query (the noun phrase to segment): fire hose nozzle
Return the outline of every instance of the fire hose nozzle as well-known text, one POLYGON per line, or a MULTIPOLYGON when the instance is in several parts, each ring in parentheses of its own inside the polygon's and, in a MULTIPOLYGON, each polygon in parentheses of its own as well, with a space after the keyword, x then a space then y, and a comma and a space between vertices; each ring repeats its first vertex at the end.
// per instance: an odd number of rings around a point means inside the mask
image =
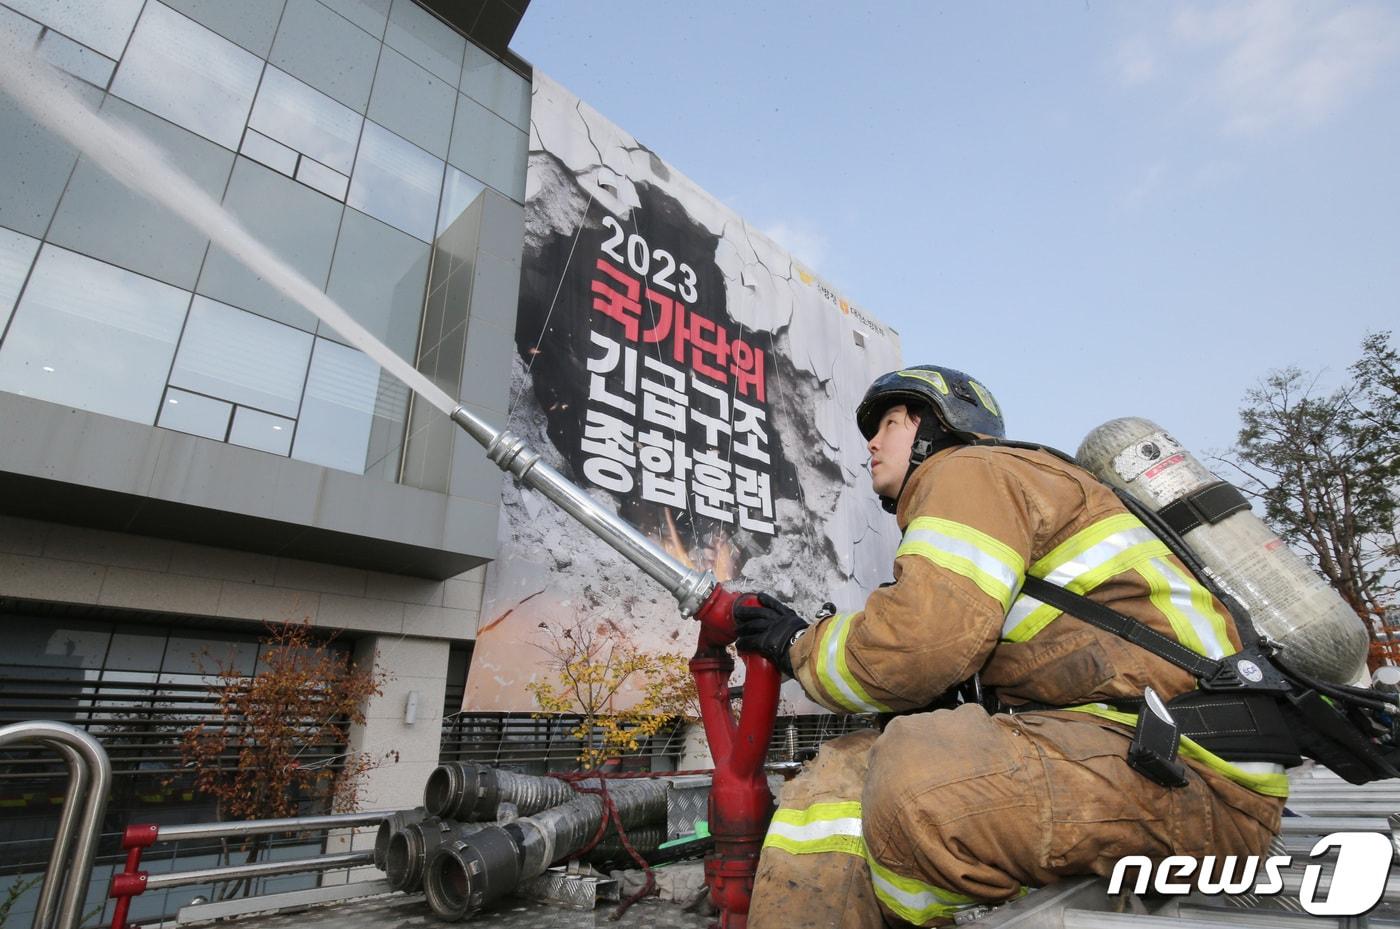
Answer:
POLYGON ((667 589, 676 599, 684 616, 694 616, 719 583, 713 573, 686 567, 567 479, 521 439, 509 431, 497 430, 463 407, 457 406, 450 418, 485 448, 488 459, 549 499, 667 589))

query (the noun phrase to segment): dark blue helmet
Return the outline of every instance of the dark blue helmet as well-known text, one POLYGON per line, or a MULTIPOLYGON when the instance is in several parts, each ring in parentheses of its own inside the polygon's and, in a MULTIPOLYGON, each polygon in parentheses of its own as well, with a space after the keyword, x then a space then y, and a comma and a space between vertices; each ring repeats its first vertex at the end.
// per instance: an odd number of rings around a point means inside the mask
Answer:
POLYGON ((873 382, 856 411, 857 422, 863 436, 868 440, 878 431, 880 419, 890 407, 901 404, 932 408, 948 433, 970 442, 981 436, 1005 438, 1005 427, 999 406, 988 390, 963 372, 935 365, 917 365, 884 374, 873 382))

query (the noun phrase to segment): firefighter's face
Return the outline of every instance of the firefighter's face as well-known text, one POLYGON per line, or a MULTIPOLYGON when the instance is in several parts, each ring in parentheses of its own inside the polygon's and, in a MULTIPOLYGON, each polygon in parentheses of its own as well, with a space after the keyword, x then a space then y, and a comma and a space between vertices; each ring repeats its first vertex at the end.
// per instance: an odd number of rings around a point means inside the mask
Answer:
POLYGON ((904 405, 895 405, 883 414, 877 431, 868 443, 873 488, 878 495, 892 497, 896 496, 900 490, 907 472, 912 448, 919 422, 917 416, 911 416, 904 405))

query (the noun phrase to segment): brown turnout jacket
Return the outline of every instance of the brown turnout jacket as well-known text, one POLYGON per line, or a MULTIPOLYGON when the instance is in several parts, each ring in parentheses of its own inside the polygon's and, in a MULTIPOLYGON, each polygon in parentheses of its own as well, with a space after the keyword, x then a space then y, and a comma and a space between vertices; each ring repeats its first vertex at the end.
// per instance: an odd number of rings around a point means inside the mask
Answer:
POLYGON ((904 537, 894 564, 895 582, 870 594, 863 611, 826 618, 798 640, 790 652, 796 676, 811 698, 837 712, 901 711, 922 708, 976 671, 1008 703, 1031 701, 1064 706, 1139 697, 1150 684, 1165 700, 1196 687, 1192 676, 1148 652, 1019 593, 1021 580, 1027 572, 1067 586, 1214 658, 1239 650, 1239 636, 1227 612, 1109 490, 1086 472, 1045 452, 995 447, 958 447, 935 454, 916 469, 901 495, 896 516, 904 537))

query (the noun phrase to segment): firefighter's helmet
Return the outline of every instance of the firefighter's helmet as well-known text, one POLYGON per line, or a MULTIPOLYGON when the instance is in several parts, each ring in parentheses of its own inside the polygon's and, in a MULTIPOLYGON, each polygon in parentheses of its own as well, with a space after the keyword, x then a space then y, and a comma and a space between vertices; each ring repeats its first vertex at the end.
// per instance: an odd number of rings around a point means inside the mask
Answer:
POLYGON ((868 441, 878 430, 881 417, 892 406, 903 403, 931 407, 948 432, 966 441, 972 441, 982 436, 1005 438, 1005 426, 998 404, 986 388, 963 372, 937 365, 916 365, 884 374, 873 382, 857 409, 856 416, 861 433, 868 441))

